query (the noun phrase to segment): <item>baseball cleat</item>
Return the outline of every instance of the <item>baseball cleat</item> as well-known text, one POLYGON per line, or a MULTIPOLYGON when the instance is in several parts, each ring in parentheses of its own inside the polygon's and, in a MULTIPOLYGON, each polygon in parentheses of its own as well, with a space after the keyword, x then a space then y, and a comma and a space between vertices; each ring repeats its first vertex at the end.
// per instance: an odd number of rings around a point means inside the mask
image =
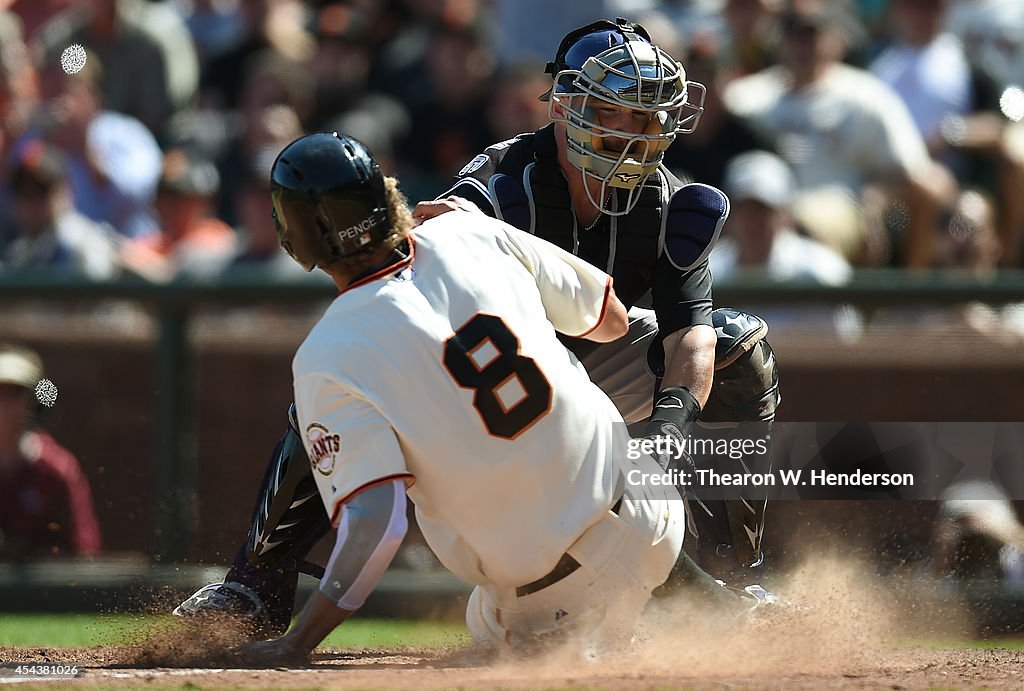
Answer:
POLYGON ((215 621, 230 622, 243 625, 246 634, 255 639, 269 639, 282 635, 288 628, 288 620, 275 622, 260 598, 254 591, 242 584, 232 581, 220 583, 211 583, 201 588, 174 609, 172 614, 187 621, 195 623, 215 621))
POLYGON ((753 584, 742 589, 741 595, 753 600, 753 607, 767 605, 778 604, 782 602, 781 598, 775 594, 768 591, 758 584, 753 584))
POLYGON ((761 585, 755 584, 741 589, 737 588, 733 589, 748 606, 741 618, 749 625, 761 626, 776 622, 792 621, 792 617, 800 617, 806 615, 813 610, 810 606, 802 603, 798 604, 786 598, 766 590, 761 585))

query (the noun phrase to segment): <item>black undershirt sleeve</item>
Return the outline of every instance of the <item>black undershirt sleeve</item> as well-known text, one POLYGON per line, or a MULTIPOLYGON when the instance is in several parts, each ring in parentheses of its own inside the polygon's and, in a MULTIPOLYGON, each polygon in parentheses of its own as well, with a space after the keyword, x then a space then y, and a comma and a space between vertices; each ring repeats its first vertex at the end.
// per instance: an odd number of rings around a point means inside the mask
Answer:
POLYGON ((712 285, 712 278, 707 260, 688 272, 680 272, 662 255, 655 267, 652 283, 652 305, 656 315, 659 328, 659 335, 663 337, 685 328, 697 325, 712 325, 711 314, 713 310, 712 285))

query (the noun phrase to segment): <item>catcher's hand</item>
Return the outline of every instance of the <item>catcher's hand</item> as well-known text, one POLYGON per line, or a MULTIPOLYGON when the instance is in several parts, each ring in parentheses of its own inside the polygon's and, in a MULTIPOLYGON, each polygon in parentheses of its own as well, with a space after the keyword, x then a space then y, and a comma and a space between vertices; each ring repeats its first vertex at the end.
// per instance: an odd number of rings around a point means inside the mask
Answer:
POLYGON ((244 667, 269 668, 278 667, 300 667, 309 664, 310 658, 310 652, 294 645, 288 636, 266 641, 256 641, 237 646, 230 651, 230 657, 235 664, 244 667))
POLYGON ((412 212, 412 215, 417 224, 441 215, 450 211, 459 210, 482 214, 479 208, 473 203, 464 198, 454 195, 450 195, 443 199, 418 202, 412 212))

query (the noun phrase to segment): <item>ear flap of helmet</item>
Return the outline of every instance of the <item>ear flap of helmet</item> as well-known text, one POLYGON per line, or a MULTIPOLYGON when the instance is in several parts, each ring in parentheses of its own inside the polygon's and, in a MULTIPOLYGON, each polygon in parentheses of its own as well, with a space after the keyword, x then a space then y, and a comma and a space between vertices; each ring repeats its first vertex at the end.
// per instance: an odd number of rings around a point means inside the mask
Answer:
POLYGON ((301 265, 306 272, 312 271, 316 266, 317 262, 316 258, 312 256, 301 246, 297 249, 293 241, 297 236, 289 226, 288 217, 282 208, 281 189, 276 189, 272 191, 273 216, 275 223, 278 242, 291 258, 301 265))
POLYGON ((282 246, 306 271, 310 271, 317 266, 325 264, 335 257, 330 238, 330 229, 320 216, 319 205, 314 205, 285 191, 275 190, 273 194, 275 214, 278 224, 278 239, 282 246))
POLYGON ((371 252, 390 232, 387 195, 383 176, 378 165, 364 145, 354 139, 334 133, 318 133, 301 137, 290 144, 278 155, 271 172, 272 197, 279 242, 288 253, 308 271, 339 259, 371 252))

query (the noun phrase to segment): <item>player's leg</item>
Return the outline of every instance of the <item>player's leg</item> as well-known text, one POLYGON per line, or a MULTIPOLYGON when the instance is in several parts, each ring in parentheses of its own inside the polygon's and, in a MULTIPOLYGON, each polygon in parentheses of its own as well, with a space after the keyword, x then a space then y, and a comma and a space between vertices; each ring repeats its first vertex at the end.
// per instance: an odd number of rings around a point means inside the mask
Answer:
MULTIPOLYGON (((658 327, 655 313, 649 309, 633 308, 629 312, 629 330, 626 336, 610 343, 597 345, 583 353, 580 358, 590 377, 611 399, 635 436, 641 436, 644 426, 650 418, 664 368, 664 352, 655 346, 658 327)), ((655 593, 658 597, 676 594, 683 588, 699 599, 722 598, 726 600, 732 599, 722 593, 720 585, 714 578, 698 566, 691 556, 681 550, 669 578, 655 593)))
POLYGON ((223 614, 237 617, 251 623, 256 635, 265 636, 279 635, 287 629, 294 606, 298 575, 301 571, 320 578, 322 570, 304 561, 306 555, 329 529, 329 519, 323 506, 297 426, 293 404, 289 409, 287 430, 275 447, 261 483, 245 543, 239 548, 234 561, 222 584, 213 584, 202 589, 176 608, 175 614, 185 617, 200 617, 223 614))
MULTIPOLYGON (((487 585, 473 590, 467 609, 467 625, 475 641, 495 648, 525 650, 548 644, 558 645, 571 641, 585 646, 585 650, 622 649, 636 631, 642 612, 653 594, 661 594, 662 586, 675 570, 684 539, 686 511, 674 487, 641 483, 627 485, 621 499, 565 551, 571 568, 560 567, 536 583, 549 582, 542 587, 501 588, 487 585)), ((751 603, 711 579, 709 593, 687 592, 720 611, 741 613, 749 609, 751 603)), ((634 460, 626 459, 625 478, 634 467, 645 475, 660 474, 663 470, 647 455, 634 460)))
MULTIPOLYGON (((719 453, 695 459, 698 467, 707 462, 719 473, 765 474, 771 469, 771 435, 777 406, 780 401, 778 372, 774 355, 765 338, 769 326, 757 316, 722 307, 714 311, 712 318, 718 336, 714 383, 711 393, 698 421, 702 438, 727 443, 763 441, 763 452, 744 454, 738 458, 719 453)), ((714 575, 740 587, 759 582, 763 558, 761 547, 767 503, 766 485, 727 489, 735 494, 727 495, 706 491, 701 498, 712 514, 694 508, 692 526, 697 536, 697 560, 701 567, 714 575)))
MULTIPOLYGON (((699 418, 699 427, 690 428, 694 436, 764 439, 766 448, 761 460, 770 462, 771 430, 779 398, 777 369, 774 356, 766 340, 767 324, 756 316, 730 309, 718 309, 713 312, 712 321, 718 337, 715 379, 710 396, 699 418)), ((761 555, 760 543, 764 525, 765 497, 752 494, 750 506, 739 500, 724 502, 708 496, 706 502, 716 502, 712 515, 701 509, 691 510, 691 532, 700 536, 695 556, 699 565, 683 553, 671 580, 712 591, 708 572, 715 577, 748 584, 756 581, 761 555)), ((636 308, 630 310, 630 327, 626 336, 611 343, 602 344, 583 354, 580 359, 595 383, 610 397, 627 423, 634 425, 645 422, 650 416, 664 366, 663 353, 656 346, 657 322, 653 311, 636 308)), ((715 457, 716 472, 742 472, 742 467, 730 468, 730 460, 715 457)), ((753 472, 767 472, 768 467, 748 469, 753 472)))
MULTIPOLYGON (((681 548, 685 530, 685 513, 682 504, 672 486, 630 486, 617 502, 573 543, 551 574, 533 583, 513 588, 492 586, 478 587, 471 596, 467 609, 467 625, 475 641, 495 648, 528 651, 547 644, 560 645, 571 641, 588 649, 619 649, 630 640, 653 590, 667 578, 681 548)), ((660 473, 660 469, 648 456, 630 462, 647 474, 660 473)))

